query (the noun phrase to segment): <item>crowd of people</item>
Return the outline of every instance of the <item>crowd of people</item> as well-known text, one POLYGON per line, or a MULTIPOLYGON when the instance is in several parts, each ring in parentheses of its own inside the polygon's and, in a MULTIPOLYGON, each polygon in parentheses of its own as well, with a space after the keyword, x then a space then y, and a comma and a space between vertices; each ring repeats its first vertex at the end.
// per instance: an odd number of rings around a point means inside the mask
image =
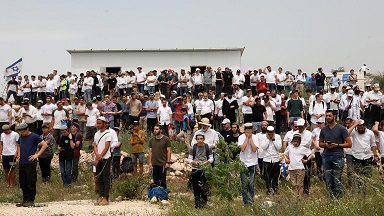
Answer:
MULTIPOLYGON (((129 71, 108 74, 89 71, 78 76, 69 72, 60 76, 56 70, 46 76, 14 77, 7 83, 6 98, 0 98, 0 129, 1 136, 0 155, 5 171, 7 187, 13 187, 16 176, 16 162, 18 162, 19 180, 23 193, 23 201, 16 206, 31 206, 35 201, 37 176, 36 167, 38 160, 43 183, 48 185, 51 176, 50 165, 54 153, 59 155, 60 172, 64 187, 71 187, 72 183, 77 181, 80 152, 85 142, 88 151, 94 154, 94 170, 99 198, 95 205, 108 205, 111 178, 120 176, 120 148, 123 142, 119 133, 130 133, 128 145, 132 145, 131 155, 134 165, 134 175, 143 174, 144 154, 144 142, 148 136, 153 135, 149 143, 148 163, 151 169, 153 183, 167 189, 166 172, 171 164, 171 140, 176 139, 185 145, 189 152, 188 162, 192 164, 191 180, 195 197, 195 208, 206 206, 208 196, 207 181, 201 164, 216 164, 220 162, 214 147, 220 138, 229 143, 237 143, 240 151, 240 159, 248 169, 240 174, 243 187, 243 201, 246 206, 252 204, 254 195, 254 180, 257 172, 265 182, 267 195, 278 193, 278 184, 281 177, 281 167, 287 165, 295 194, 301 197, 304 193, 309 194, 311 174, 316 174, 323 180, 332 197, 339 198, 343 196, 341 177, 346 157, 348 182, 351 186, 356 183, 363 188, 364 182, 353 178, 353 174, 370 177, 372 164, 379 162, 379 150, 384 148, 384 124, 382 117, 384 102, 379 84, 366 84, 362 88, 357 85, 357 76, 353 69, 344 83, 334 71, 333 77, 327 79, 321 67, 308 78, 300 68, 295 76, 279 67, 277 73, 268 66, 264 69, 234 72, 227 66, 223 72, 219 66, 216 71, 208 66, 203 72, 198 68, 193 73, 182 70, 178 73, 171 69, 163 70, 158 75, 156 70, 143 72, 142 67, 137 67, 137 72, 129 71)), ((365 73, 368 68, 364 65, 360 71, 365 73)), ((384 153, 380 159, 384 162, 384 153)))

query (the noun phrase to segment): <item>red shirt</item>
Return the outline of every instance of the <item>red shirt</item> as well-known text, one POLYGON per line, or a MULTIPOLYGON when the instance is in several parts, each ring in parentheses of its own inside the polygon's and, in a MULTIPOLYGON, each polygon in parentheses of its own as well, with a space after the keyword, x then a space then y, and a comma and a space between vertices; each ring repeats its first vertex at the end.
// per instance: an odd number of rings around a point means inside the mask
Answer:
POLYGON ((182 122, 184 120, 183 115, 181 111, 182 108, 186 108, 188 112, 188 106, 186 104, 182 103, 175 103, 174 106, 175 109, 174 114, 174 119, 175 121, 179 121, 182 122))

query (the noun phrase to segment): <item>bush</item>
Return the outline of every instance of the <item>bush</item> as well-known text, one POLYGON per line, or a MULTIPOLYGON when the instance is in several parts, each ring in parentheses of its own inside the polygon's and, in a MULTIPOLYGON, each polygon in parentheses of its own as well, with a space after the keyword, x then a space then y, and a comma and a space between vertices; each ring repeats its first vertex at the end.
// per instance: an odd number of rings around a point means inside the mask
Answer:
POLYGON ((146 189, 148 185, 148 181, 147 180, 144 176, 140 175, 138 176, 129 176, 116 186, 116 187, 118 194, 126 198, 126 199, 130 199, 141 198, 142 195, 144 190, 146 189))

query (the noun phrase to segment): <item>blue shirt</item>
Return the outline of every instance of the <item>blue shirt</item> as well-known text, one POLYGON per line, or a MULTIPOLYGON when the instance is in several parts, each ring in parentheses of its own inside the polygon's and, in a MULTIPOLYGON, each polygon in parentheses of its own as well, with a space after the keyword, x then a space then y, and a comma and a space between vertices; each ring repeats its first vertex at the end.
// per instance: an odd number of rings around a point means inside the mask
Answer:
POLYGON ((37 150, 39 143, 41 143, 43 141, 37 134, 33 133, 32 133, 27 136, 20 136, 18 142, 18 143, 20 146, 20 164, 32 164, 37 162, 37 160, 32 161, 28 161, 30 156, 35 154, 37 150))
MULTIPOLYGON (((144 109, 143 108, 139 115, 139 117, 147 116, 147 111, 144 109)), ((146 107, 146 102, 148 102, 144 100, 140 103, 142 103, 142 107, 146 107)))
MULTIPOLYGON (((159 107, 158 102, 154 100, 153 101, 149 100, 148 100, 145 105, 144 107, 146 108, 150 108, 159 107)), ((149 118, 153 119, 157 118, 157 111, 147 111, 147 118, 149 118)))

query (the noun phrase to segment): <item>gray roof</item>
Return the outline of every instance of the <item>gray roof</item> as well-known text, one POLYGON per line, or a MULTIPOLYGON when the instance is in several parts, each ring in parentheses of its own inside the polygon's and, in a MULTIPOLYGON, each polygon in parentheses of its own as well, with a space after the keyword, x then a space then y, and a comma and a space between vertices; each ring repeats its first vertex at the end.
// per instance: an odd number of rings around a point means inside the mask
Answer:
POLYGON ((82 50, 70 49, 66 51, 71 54, 74 53, 94 53, 115 52, 188 52, 195 51, 193 52, 213 51, 240 51, 242 56, 244 51, 245 47, 241 47, 243 48, 185 48, 181 49, 177 48, 171 49, 160 49, 162 48, 156 49, 148 49, 144 48, 140 49, 94 49, 82 50))

